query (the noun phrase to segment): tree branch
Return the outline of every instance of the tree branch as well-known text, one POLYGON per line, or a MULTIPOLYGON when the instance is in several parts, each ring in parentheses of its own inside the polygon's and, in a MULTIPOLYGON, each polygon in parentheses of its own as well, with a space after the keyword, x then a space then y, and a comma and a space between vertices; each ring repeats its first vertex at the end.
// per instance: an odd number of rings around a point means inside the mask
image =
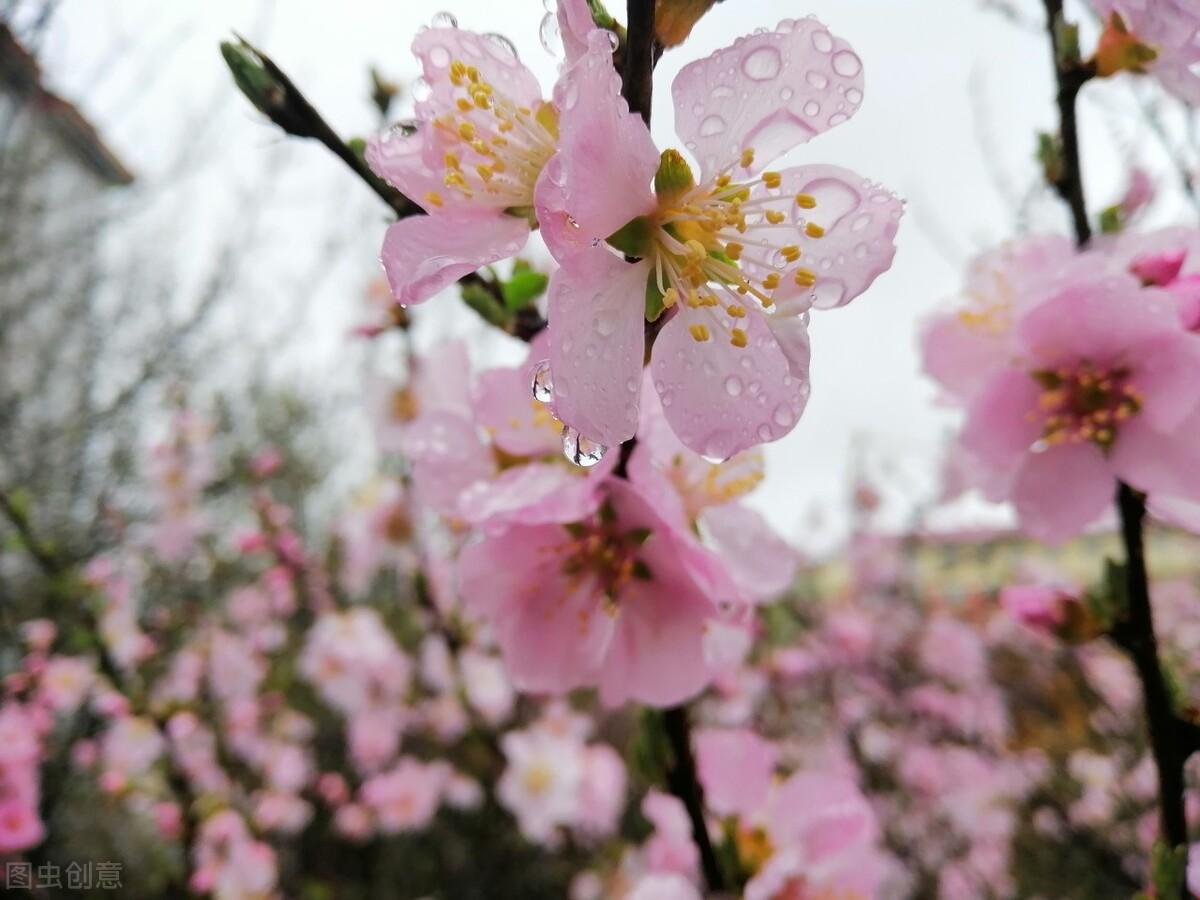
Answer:
POLYGON ((652 75, 657 58, 655 32, 655 0, 627 0, 627 38, 624 65, 622 75, 622 94, 632 112, 639 113, 648 127, 651 119, 652 87, 652 75))
POLYGON ((1091 228, 1087 213, 1081 166, 1076 108, 1076 102, 1080 89, 1095 74, 1090 66, 1068 59, 1068 54, 1063 45, 1064 24, 1063 13, 1063 0, 1045 0, 1047 19, 1046 26, 1050 37, 1057 88, 1056 99, 1060 123, 1059 128, 1062 156, 1060 173, 1052 184, 1070 210, 1078 246, 1086 245, 1091 240, 1091 228))
POLYGON ((662 711, 662 722, 672 753, 672 761, 666 776, 671 792, 685 805, 692 827, 693 839, 698 849, 702 870, 709 890, 720 891, 727 887, 724 872, 715 852, 708 830, 704 809, 703 789, 698 780, 691 744, 690 724, 686 706, 675 706, 662 711))

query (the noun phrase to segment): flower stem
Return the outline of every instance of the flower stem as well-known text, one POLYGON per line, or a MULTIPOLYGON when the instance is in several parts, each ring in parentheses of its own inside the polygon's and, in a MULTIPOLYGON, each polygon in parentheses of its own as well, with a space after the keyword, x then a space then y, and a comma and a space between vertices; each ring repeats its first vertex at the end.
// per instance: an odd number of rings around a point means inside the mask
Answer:
POLYGON ((709 890, 720 891, 727 887, 725 875, 710 838, 704 812, 703 789, 698 780, 691 744, 690 724, 687 708, 683 706, 675 706, 662 711, 662 722, 672 753, 672 759, 667 774, 668 785, 672 793, 684 804, 691 822, 693 838, 698 850, 703 874, 709 890))
MULTIPOLYGON (((1111 637, 1131 658, 1141 683, 1150 742, 1157 770, 1162 837, 1172 848, 1187 844, 1187 828, 1184 804, 1184 763, 1197 746, 1195 725, 1175 715, 1162 668, 1154 626, 1144 545, 1145 497, 1122 481, 1117 483, 1116 501, 1125 556, 1126 615, 1112 630, 1111 637)), ((1056 79, 1062 159, 1052 185, 1070 209, 1077 247, 1084 248, 1093 235, 1088 217, 1081 165, 1076 104, 1080 89, 1095 74, 1091 65, 1072 58, 1062 40, 1068 29, 1063 18, 1063 0, 1044 0, 1056 79)))

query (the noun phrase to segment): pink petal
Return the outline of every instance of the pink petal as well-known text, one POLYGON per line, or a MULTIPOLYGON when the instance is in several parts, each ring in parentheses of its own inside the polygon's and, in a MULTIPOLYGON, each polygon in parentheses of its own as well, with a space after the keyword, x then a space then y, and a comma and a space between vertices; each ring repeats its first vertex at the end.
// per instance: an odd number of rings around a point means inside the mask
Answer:
POLYGON ((607 34, 599 28, 590 34, 588 52, 563 75, 555 89, 555 101, 559 109, 560 149, 547 164, 535 187, 535 205, 542 235, 555 259, 564 264, 573 252, 590 249, 595 241, 603 241, 635 217, 652 213, 656 205, 651 186, 660 156, 642 119, 631 114, 620 92, 620 80, 613 68, 607 34))
POLYGON ((773 782, 779 750, 771 743, 749 729, 705 729, 696 733, 695 738, 698 774, 703 787, 706 804, 717 816, 736 815, 749 816, 758 812, 765 802, 773 782))
POLYGON ((1118 476, 1140 490, 1155 495, 1200 500, 1200 415, 1194 415, 1185 422, 1167 432, 1155 430, 1139 417, 1124 424, 1110 453, 1111 464, 1118 476))
POLYGON ((536 78, 503 42, 459 28, 429 28, 417 34, 411 49, 422 65, 423 75, 430 88, 430 96, 418 105, 418 112, 428 111, 422 118, 431 118, 445 111, 455 110, 456 99, 463 95, 461 88, 456 88, 450 80, 450 66, 456 59, 479 70, 481 80, 491 85, 495 92, 505 95, 518 106, 536 107, 542 99, 541 89, 536 78))
POLYGON ((1018 340, 1029 356, 1041 366, 1053 367, 1086 359, 1097 365, 1136 364, 1136 360, 1128 358, 1130 349, 1156 338, 1180 331, 1178 304, 1169 293, 1160 289, 1144 288, 1133 276, 1110 275, 1090 280, 1075 281, 1027 313, 1018 324, 1018 340))
POLYGON ((792 585, 796 574, 798 560, 795 550, 782 539, 758 512, 737 502, 707 508, 700 517, 701 533, 723 559, 734 581, 750 602, 765 602, 775 599, 792 585))
POLYGON ((1005 468, 1012 465, 1027 452, 1041 436, 1043 426, 1038 404, 1041 390, 1033 378, 1024 372, 1009 369, 1001 371, 991 378, 971 403, 962 435, 963 446, 982 462, 993 467, 1005 468))
POLYGON ((677 134, 701 165, 705 183, 735 163, 747 147, 755 150, 753 170, 761 169, 783 154, 854 115, 862 100, 863 77, 861 61, 845 41, 834 37, 814 18, 782 21, 774 32, 739 38, 732 46, 682 68, 673 84, 677 134))
POLYGON ((462 519, 475 526, 490 529, 513 524, 526 525, 579 522, 595 512, 600 500, 596 490, 598 481, 561 464, 531 463, 506 470, 494 479, 476 482, 460 495, 459 508, 462 519))
POLYGON ((488 450, 481 442, 473 425, 459 416, 444 412, 435 412, 421 417, 410 426, 405 435, 404 449, 412 464, 415 489, 420 501, 441 515, 457 516, 460 493, 476 481, 491 477, 495 465, 488 450))
POLYGON ((426 163, 425 143, 431 137, 426 125, 408 134, 398 126, 370 139, 365 152, 365 159, 374 172, 429 213, 437 212, 438 208, 427 197, 433 193, 451 206, 467 204, 458 192, 446 191, 443 179, 445 174, 441 167, 434 168, 426 163))
POLYGON ((638 397, 644 357, 644 303, 647 268, 645 264, 629 264, 608 252, 596 251, 576 260, 576 266, 559 268, 552 276, 549 291, 550 369, 554 387, 554 407, 557 417, 587 437, 613 447, 635 434, 638 417, 638 397))
POLYGON ((785 221, 774 227, 763 221, 753 225, 753 238, 775 249, 794 244, 802 250, 798 265, 788 264, 773 251, 747 245, 742 255, 742 265, 747 274, 759 281, 771 272, 779 272, 784 278, 772 297, 782 310, 807 309, 810 305, 825 309, 845 305, 867 289, 892 264, 899 221, 903 212, 903 202, 885 188, 874 184, 849 170, 829 165, 809 165, 781 170, 781 187, 771 190, 760 184, 752 192, 750 201, 769 200, 758 212, 764 216, 768 209, 784 213, 785 221), (818 277, 814 287, 800 287, 793 278, 797 268, 807 269, 818 277), (817 203, 813 209, 801 208, 795 201, 797 194, 809 194, 817 203), (805 229, 811 222, 825 230, 820 238, 810 236, 805 229))
POLYGON ((420 303, 480 267, 514 255, 523 248, 530 229, 524 219, 513 216, 448 212, 444 214, 408 217, 389 226, 380 256, 392 291, 398 302, 405 305, 420 303))
POLYGON ((569 579, 561 570, 570 536, 558 525, 518 526, 465 548, 460 557, 461 591, 465 601, 491 623, 513 682, 521 690, 559 694, 594 680, 611 638, 614 620, 600 608, 598 587, 591 579, 569 579))
POLYGON ((557 0, 557 18, 565 56, 565 65, 569 67, 588 51, 588 37, 592 31, 597 30, 588 5, 588 0, 557 0))
POLYGON ((561 451, 561 426, 550 413, 546 405, 534 399, 531 393, 531 377, 527 372, 527 367, 491 369, 478 378, 473 404, 475 421, 491 434, 493 444, 508 454, 520 457, 556 455, 561 451))
POLYGON ((1116 486, 1112 470, 1098 447, 1090 443, 1056 445, 1041 453, 1029 455, 1018 474, 1013 487, 1012 499, 1019 515, 1022 530, 1036 539, 1054 543, 1060 542, 1078 534, 1102 515, 1111 503, 1116 486))
POLYGON ((415 362, 412 373, 412 387, 416 397, 419 414, 436 411, 452 412, 464 418, 471 418, 470 388, 471 366, 466 344, 460 340, 451 340, 440 344, 429 352, 420 355, 415 362))
POLYGON ((1200 399, 1197 387, 1200 383, 1200 337, 1180 331, 1144 343, 1135 350, 1136 368, 1131 379, 1142 395, 1142 409, 1139 417, 1156 430, 1165 432, 1175 428, 1195 410, 1200 399))
POLYGON ((809 392, 807 373, 792 373, 788 359, 762 315, 754 313, 738 321, 747 333, 747 347, 738 348, 730 342, 729 318, 706 307, 692 309, 683 304, 658 337, 652 355, 651 369, 667 420, 684 445, 707 457, 725 459, 750 446, 778 439, 791 431, 805 408, 809 392), (709 329, 710 340, 699 342, 693 339, 688 326, 700 323, 709 329))
POLYGON ((985 384, 991 375, 1011 359, 1009 348, 1012 336, 1008 333, 997 333, 985 325, 978 325, 964 320, 963 316, 956 312, 939 314, 926 322, 920 337, 922 358, 925 372, 937 381, 946 392, 958 400, 966 401, 985 384))

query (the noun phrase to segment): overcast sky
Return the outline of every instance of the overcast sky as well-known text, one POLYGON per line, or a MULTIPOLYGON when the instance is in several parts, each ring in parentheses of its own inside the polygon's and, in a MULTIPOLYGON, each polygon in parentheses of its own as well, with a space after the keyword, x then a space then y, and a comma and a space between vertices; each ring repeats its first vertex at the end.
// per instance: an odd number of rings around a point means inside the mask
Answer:
MULTIPOLYGON (((888 522, 901 524, 914 503, 935 493, 940 449, 956 418, 937 406, 935 388, 920 375, 915 338, 920 321, 954 295, 966 257, 1012 233, 1019 214, 1042 227, 1062 227, 1064 220, 1050 201, 1027 202, 1038 178, 1032 158, 1036 132, 1054 126, 1049 56, 1043 35, 1007 20, 974 0, 727 0, 703 19, 686 45, 667 54, 657 70, 654 130, 660 147, 673 144, 669 83, 683 63, 726 45, 737 34, 775 25, 782 18, 813 13, 854 46, 866 65, 865 100, 856 118, 793 153, 789 162, 836 162, 890 186, 909 201, 894 268, 846 309, 813 315, 813 399, 795 432, 768 448, 768 483, 754 502, 803 546, 816 545, 810 511, 821 506, 837 525, 851 467, 865 454, 870 470, 887 480, 888 522)), ((269 51, 343 134, 364 134, 376 126, 366 95, 366 67, 372 63, 402 82, 419 73, 408 49, 413 33, 442 7, 406 0, 366 0, 337 4, 322 0, 163 2, 156 0, 64 0, 41 47, 50 83, 80 102, 121 155, 153 183, 184 140, 197 142, 196 173, 163 201, 179 228, 198 235, 179 252, 206 259, 201 251, 246 198, 240 191, 261 176, 264 159, 288 161, 270 204, 267 243, 246 308, 262 320, 305 308, 297 366, 317 382, 346 369, 347 351, 341 338, 356 316, 361 288, 372 273, 385 219, 370 197, 318 146, 288 146, 239 99, 222 102, 228 82, 216 46, 235 29, 269 51), (337 263, 319 282, 304 272, 331 231, 338 236, 337 263)), ((1133 101, 1085 102, 1086 159, 1093 210, 1119 196, 1135 122, 1117 115, 1133 101)), ((538 0, 455 0, 452 10, 463 28, 504 33, 548 88, 557 63, 539 44, 538 27, 544 12, 538 0)), ((467 316, 430 323, 429 332, 481 331, 467 316)), ((1041 2, 1017 0, 1013 5, 1037 23, 1041 2)), ((972 505, 953 521, 972 521, 984 512, 972 505)), ((1150 166, 1162 164, 1154 150, 1143 151, 1150 166)), ((1177 207, 1160 214, 1178 219, 1177 207)))

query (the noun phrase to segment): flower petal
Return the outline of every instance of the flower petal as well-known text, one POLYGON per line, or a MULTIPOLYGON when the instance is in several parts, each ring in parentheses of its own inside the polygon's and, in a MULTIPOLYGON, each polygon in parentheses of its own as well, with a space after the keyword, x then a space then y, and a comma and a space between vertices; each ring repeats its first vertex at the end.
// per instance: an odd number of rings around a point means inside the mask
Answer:
POLYGON ((436 197, 444 206, 467 205, 459 193, 445 190, 443 171, 441 167, 434 168, 427 164, 425 145, 430 136, 426 126, 408 132, 400 125, 370 139, 365 152, 365 158, 371 170, 429 213, 436 213, 439 208, 429 197, 436 197))
POLYGON ((861 61, 845 41, 833 36, 818 20, 811 18, 782 21, 774 31, 740 38, 732 46, 682 68, 673 84, 677 134, 699 162, 705 183, 734 164, 748 147, 755 151, 752 170, 759 170, 792 148, 847 120, 856 112, 862 100, 863 77, 861 61))
POLYGON ((1131 379, 1138 389, 1142 399, 1141 415, 1152 428, 1164 432, 1175 428, 1197 408, 1200 398, 1197 388, 1200 383, 1200 338, 1181 331, 1142 343, 1136 350, 1136 369, 1131 379))
POLYGON ((613 67, 607 33, 598 29, 590 34, 588 52, 562 76, 555 89, 555 101, 559 109, 560 149, 547 164, 535 187, 535 205, 543 238, 556 259, 565 266, 571 253, 592 248, 631 220, 654 211, 656 201, 650 187, 660 158, 644 121, 631 114, 620 92, 620 79, 613 67))
POLYGON ((557 19, 565 56, 565 65, 570 66, 587 52, 590 33, 597 29, 590 10, 587 0, 557 0, 557 19))
POLYGON ((645 264, 629 264, 608 252, 596 251, 581 257, 574 268, 562 267, 552 275, 549 292, 550 369, 554 387, 554 410, 558 418, 587 437, 612 447, 635 434, 638 418, 638 395, 644 358, 644 300, 647 271, 645 264))
POLYGON ((683 444, 706 457, 725 459, 741 450, 785 436, 796 425, 810 394, 807 373, 794 372, 784 351, 762 315, 753 313, 737 321, 745 332, 745 347, 731 344, 732 321, 721 311, 706 307, 694 309, 682 304, 674 318, 664 327, 654 347, 650 368, 668 420, 683 444), (706 328, 710 339, 697 342, 689 329, 693 326, 706 328))
POLYGON ((450 79, 450 67, 455 60, 477 68, 481 81, 489 84, 497 92, 505 95, 520 106, 535 107, 542 99, 541 89, 536 78, 520 60, 507 42, 459 28, 429 28, 419 33, 412 43, 412 51, 422 64, 423 75, 430 88, 430 96, 418 104, 418 113, 430 119, 445 111, 454 109, 458 90, 450 79))
POLYGON ((794 549, 777 534, 759 513, 738 502, 706 508, 700 518, 700 529, 708 544, 714 548, 724 561, 732 578, 749 601, 759 603, 775 599, 792 584, 796 573, 798 560, 794 549))
POLYGON ((561 447, 561 426, 545 404, 534 399, 531 394, 531 378, 527 373, 527 367, 499 368, 486 371, 478 378, 473 403, 475 421, 490 433, 493 444, 508 454, 520 457, 533 457, 559 454, 561 447))
POLYGON ((1076 535, 1102 515, 1112 500, 1116 485, 1110 466, 1099 449, 1090 443, 1060 445, 1027 457, 1015 480, 1012 496, 1023 530, 1035 539, 1057 543, 1076 535))
POLYGON ((612 636, 615 621, 598 606, 599 588, 593 579, 569 579, 560 569, 566 556, 562 546, 571 540, 567 532, 558 525, 517 526, 465 548, 460 556, 461 594, 468 605, 491 623, 513 682, 520 690, 560 694, 584 684, 593 683, 612 636))
POLYGON ((559 464, 531 463, 506 470, 494 479, 476 482, 460 495, 459 508, 462 518, 469 524, 486 529, 517 523, 526 525, 579 522, 596 510, 600 500, 596 492, 597 480, 559 464))
POLYGON ((1036 382, 1026 373, 1009 369, 996 373, 979 392, 969 407, 962 437, 963 446, 981 462, 996 468, 1007 468, 1016 463, 1041 436, 1042 428, 1041 418, 1034 415, 1037 411, 1040 389, 1036 382))
POLYGON ((892 263, 895 253, 895 240, 904 203, 885 188, 865 180, 850 170, 830 165, 812 165, 782 169, 779 189, 768 189, 760 184, 751 195, 751 202, 768 200, 757 213, 764 218, 750 226, 754 239, 777 249, 773 252, 748 245, 742 255, 742 266, 749 276, 761 280, 773 272, 783 276, 772 298, 783 310, 804 309, 813 306, 824 309, 845 305, 868 288, 892 263), (800 249, 799 262, 791 266, 777 250, 791 244, 800 249), (805 270, 817 278, 814 286, 802 286, 794 279, 798 270, 805 270), (764 220, 768 210, 784 214, 785 220, 774 227, 764 220), (799 206, 796 196, 805 195, 817 204, 810 209, 799 206))
POLYGON ((411 463, 416 494, 423 503, 440 515, 457 516, 460 493, 475 482, 492 476, 495 466, 490 453, 480 440, 473 425, 462 417, 446 412, 434 412, 418 418, 406 431, 403 449, 411 463))
POLYGON ((1117 475, 1139 490, 1155 495, 1200 500, 1200 415, 1194 415, 1168 433, 1152 429, 1147 422, 1136 419, 1127 422, 1121 429, 1111 451, 1110 460, 1117 475))
POLYGON ((529 227, 525 220, 514 216, 449 212, 444 214, 408 217, 388 227, 380 257, 392 291, 398 302, 405 305, 420 303, 480 267, 514 255, 522 249, 528 237, 529 227))

